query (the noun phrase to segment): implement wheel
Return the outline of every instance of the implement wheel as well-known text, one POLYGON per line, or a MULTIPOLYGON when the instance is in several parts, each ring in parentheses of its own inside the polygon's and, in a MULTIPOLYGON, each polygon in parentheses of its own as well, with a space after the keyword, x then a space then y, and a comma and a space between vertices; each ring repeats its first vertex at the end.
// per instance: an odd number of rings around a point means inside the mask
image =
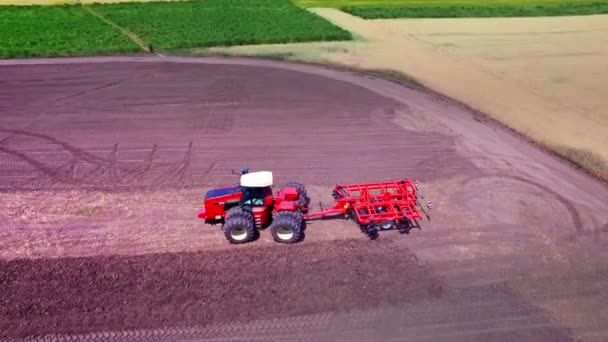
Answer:
POLYGON ((226 238, 230 243, 235 244, 240 244, 249 242, 253 240, 256 234, 256 230, 253 221, 246 218, 236 215, 234 215, 228 219, 227 219, 223 227, 224 234, 226 238))
POLYGON ((391 220, 386 220, 388 221, 383 221, 376 224, 376 228, 378 228, 381 230, 391 230, 396 228, 397 226, 395 222, 391 220))
POLYGON ((275 218, 270 228, 272 236, 276 242, 289 244, 297 242, 301 239, 302 235, 302 223, 297 220, 294 216, 279 213, 275 218))

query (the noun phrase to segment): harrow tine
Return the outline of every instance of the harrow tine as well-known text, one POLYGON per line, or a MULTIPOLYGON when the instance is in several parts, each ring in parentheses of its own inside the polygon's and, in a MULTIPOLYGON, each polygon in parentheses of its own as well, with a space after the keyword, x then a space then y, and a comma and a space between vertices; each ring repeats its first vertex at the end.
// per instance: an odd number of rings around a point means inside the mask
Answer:
POLYGON ((417 195, 420 195, 420 197, 426 204, 426 205, 430 211, 432 208, 432 201, 428 201, 425 197, 422 191, 419 187, 419 183, 417 180, 414 182, 414 186, 415 186, 417 191, 417 195))

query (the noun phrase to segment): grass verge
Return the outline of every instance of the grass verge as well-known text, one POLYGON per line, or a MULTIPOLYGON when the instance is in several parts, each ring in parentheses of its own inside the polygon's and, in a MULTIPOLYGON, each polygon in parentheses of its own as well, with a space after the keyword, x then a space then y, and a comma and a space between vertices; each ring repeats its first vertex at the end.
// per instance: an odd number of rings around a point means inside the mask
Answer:
POLYGON ((519 17, 542 16, 585 15, 608 13, 608 1, 592 0, 376 0, 300 0, 296 3, 306 7, 335 7, 349 13, 366 19, 389 18, 445 18, 468 17, 519 17))
POLYGON ((562 146, 554 146, 552 149, 557 152, 561 156, 579 166, 586 171, 591 174, 608 182, 608 163, 603 159, 601 155, 589 150, 570 147, 571 146, 560 145, 562 146))
POLYGON ((7 58, 53 56, 53 57, 75 55, 100 55, 114 53, 126 53, 139 51, 140 48, 120 32, 88 14, 80 6, 65 5, 61 6, 12 6, 0 7, 0 58, 7 58))
POLYGON ((351 33, 335 26, 328 21, 304 9, 296 6, 288 0, 207 0, 205 1, 170 2, 139 3, 100 5, 92 5, 93 9, 109 20, 135 34, 143 40, 165 51, 185 49, 196 47, 225 46, 252 44, 336 40, 351 40, 351 33))
POLYGON ((390 8, 344 7, 344 11, 357 16, 367 19, 392 18, 450 18, 473 17, 528 17, 551 16, 578 15, 590 15, 595 14, 608 13, 608 2, 582 3, 580 4, 573 2, 572 3, 541 5, 528 4, 520 6, 507 5, 503 6, 446 6, 432 7, 425 5, 418 7, 413 6, 390 8))
POLYGON ((405 82, 403 83, 419 86, 423 86, 419 81, 409 75, 402 72, 390 69, 361 69, 365 72, 385 79, 401 82, 405 82))

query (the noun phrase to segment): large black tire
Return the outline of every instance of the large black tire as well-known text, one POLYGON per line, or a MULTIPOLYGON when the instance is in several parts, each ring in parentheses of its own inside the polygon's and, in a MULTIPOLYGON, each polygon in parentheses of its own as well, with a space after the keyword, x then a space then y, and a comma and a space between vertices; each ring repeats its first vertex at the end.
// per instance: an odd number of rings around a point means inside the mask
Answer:
POLYGON ((301 207, 306 207, 310 204, 310 199, 307 194, 306 187, 302 184, 298 182, 292 181, 285 183, 285 187, 292 187, 297 189, 298 190, 299 198, 299 202, 301 207))
POLYGON ((301 183, 293 181, 292 181, 285 183, 285 187, 293 187, 297 189, 300 195, 307 195, 306 189, 304 185, 301 183))
POLYGON ((297 211, 281 211, 276 213, 275 213, 273 218, 273 222, 284 217, 292 218, 299 226, 303 226, 303 217, 301 213, 297 211))
POLYGON ((227 219, 223 227, 224 234, 226 238, 230 243, 235 244, 239 244, 246 243, 252 241, 256 235, 256 231, 253 220, 249 220, 241 216, 235 215, 227 219))
POLYGON ((236 207, 234 207, 228 210, 226 214, 225 219, 226 221, 232 217, 242 217, 248 220, 253 221, 253 214, 248 210, 240 206, 236 207))
POLYGON ((302 234, 302 224, 298 222, 295 218, 287 215, 278 215, 271 225, 271 233, 273 237, 276 242, 289 244, 294 243, 300 241, 302 234))

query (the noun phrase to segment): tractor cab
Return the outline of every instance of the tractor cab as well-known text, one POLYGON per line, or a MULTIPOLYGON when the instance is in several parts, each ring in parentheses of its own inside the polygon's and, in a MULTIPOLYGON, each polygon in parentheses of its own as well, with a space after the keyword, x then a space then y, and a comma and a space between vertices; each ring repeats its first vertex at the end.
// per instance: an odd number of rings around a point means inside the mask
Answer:
POLYGON ((273 195, 271 187, 273 184, 272 172, 267 171, 251 172, 246 168, 242 168, 240 172, 240 181, 238 186, 226 187, 208 190, 205 195, 204 200, 203 207, 199 210, 198 217, 205 220, 210 223, 218 223, 224 220, 228 211, 235 207, 241 207, 248 211, 250 211, 259 219, 260 223, 265 223, 273 205, 273 195))
POLYGON ((273 203, 273 195, 271 187, 273 184, 273 176, 271 171, 260 171, 258 172, 246 173, 241 175, 240 182, 240 187, 242 190, 243 195, 242 200, 242 205, 256 207, 270 207, 273 203))

